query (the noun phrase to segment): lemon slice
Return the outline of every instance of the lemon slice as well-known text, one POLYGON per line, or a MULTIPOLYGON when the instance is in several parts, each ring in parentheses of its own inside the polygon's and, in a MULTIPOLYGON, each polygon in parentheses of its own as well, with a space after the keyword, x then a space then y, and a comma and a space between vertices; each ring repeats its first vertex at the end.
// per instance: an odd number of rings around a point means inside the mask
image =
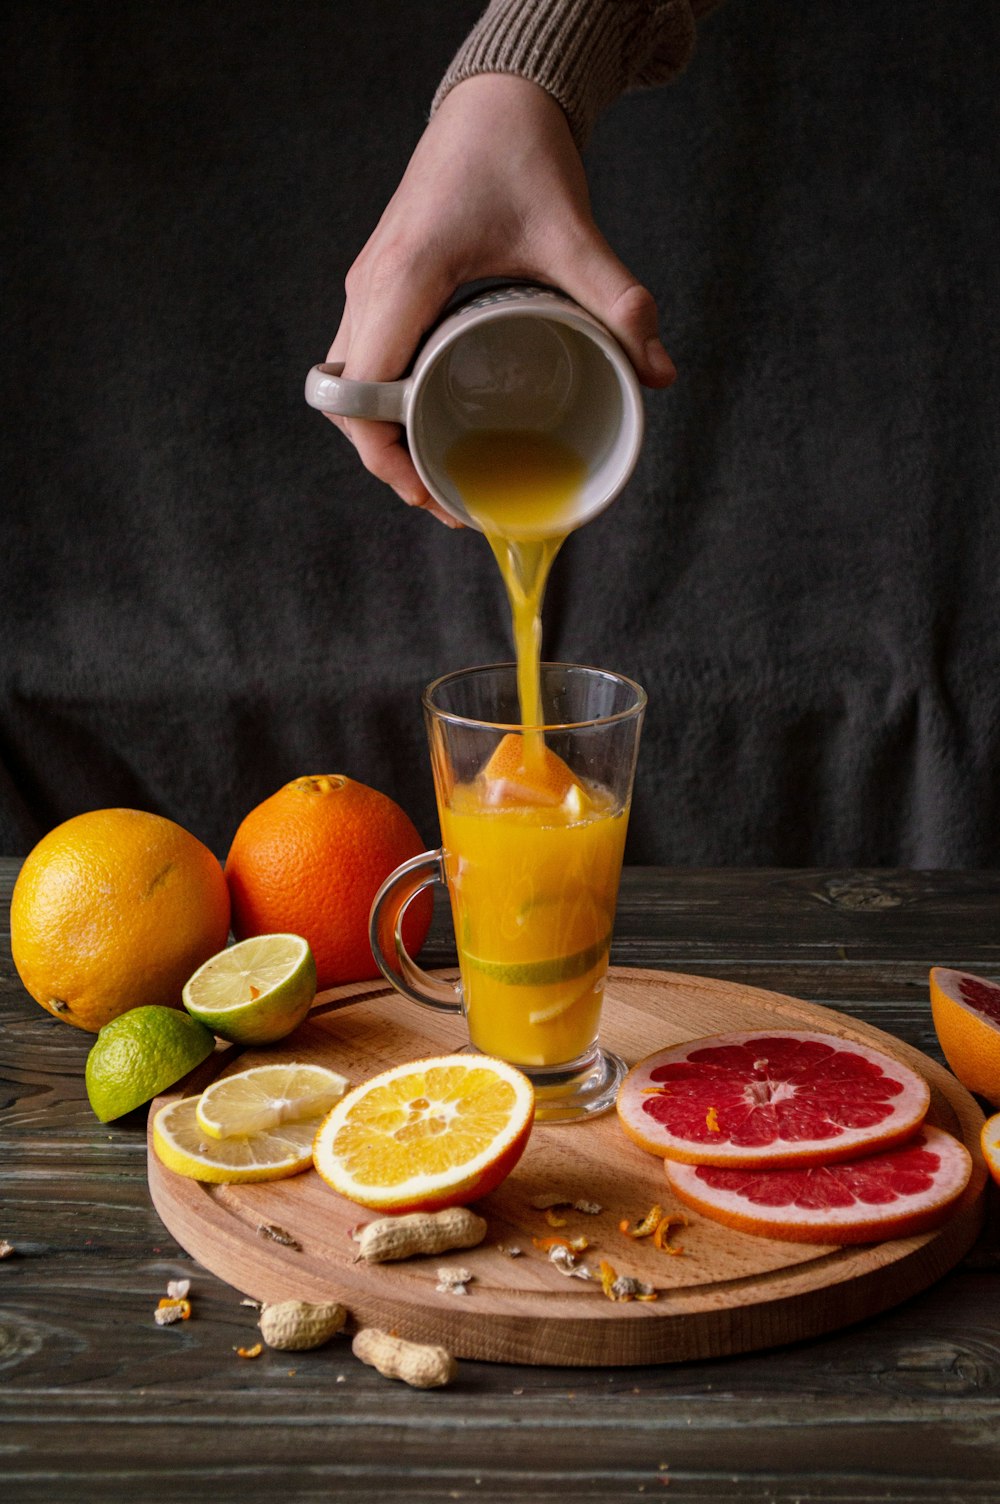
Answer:
POLYGON ((293 1175, 310 1168, 312 1140, 317 1126, 316 1120, 288 1124, 277 1131, 218 1141, 206 1138, 198 1124, 196 1116, 197 1098, 182 1098, 161 1108, 154 1119, 153 1140, 155 1153, 167 1168, 188 1178, 215 1183, 264 1181, 293 1175))
POLYGON ((288 1125, 311 1120, 314 1132, 320 1120, 343 1095, 349 1084, 346 1078, 322 1066, 304 1063, 272 1064, 268 1063, 227 1076, 212 1083, 197 1101, 196 1115, 199 1131, 213 1140, 272 1132, 288 1125))
POLYGON ((549 1023, 560 1017, 583 1000, 591 1001, 595 998, 600 999, 604 992, 605 979, 601 978, 598 982, 592 981, 580 991, 575 991, 569 996, 530 1011, 528 1017, 530 1025, 540 1025, 549 1023))
POLYGON ((183 1003, 188 1012, 223 1038, 242 1045, 269 1044, 287 1036, 305 1017, 315 996, 317 981, 315 962, 307 940, 295 934, 268 934, 245 939, 212 956, 193 974, 183 989, 183 1003))
POLYGON ((352 1090, 329 1112, 316 1136, 313 1161, 322 1179, 345 1197, 370 1208, 396 1212, 443 1208, 480 1198, 496 1188, 516 1164, 526 1146, 534 1118, 534 1091, 527 1077, 505 1062, 485 1056, 459 1053, 396 1066, 352 1090))

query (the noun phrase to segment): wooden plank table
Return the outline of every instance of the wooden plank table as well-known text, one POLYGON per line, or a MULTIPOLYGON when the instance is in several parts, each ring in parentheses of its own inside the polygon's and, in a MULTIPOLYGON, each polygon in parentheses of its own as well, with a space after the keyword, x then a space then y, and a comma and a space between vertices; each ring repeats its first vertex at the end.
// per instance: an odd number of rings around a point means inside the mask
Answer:
MULTIPOLYGON (((254 1314, 231 1288, 194 1264, 165 1231, 148 1200, 143 1112, 111 1125, 98 1125, 86 1101, 82 1070, 90 1039, 46 1016, 20 989, 5 934, 0 965, 0 1233, 16 1250, 0 1263, 0 1498, 7 1504, 133 1498, 140 1504, 177 1500, 454 1500, 631 1499, 893 1501, 1000 1500, 1000 1219, 991 1193, 985 1231, 971 1254, 935 1286, 880 1316, 831 1336, 740 1357, 650 1367, 561 1369, 464 1362, 455 1386, 423 1393, 383 1380, 337 1344, 318 1352, 240 1359, 233 1349, 255 1341, 254 1314), (160 1330, 151 1314, 169 1278, 191 1277, 195 1318, 160 1330)), ((629 870, 624 878, 614 961, 743 981, 841 1009, 939 1058, 927 1000, 926 968, 937 961, 1000 977, 1000 873, 629 870)), ((454 960, 447 925, 436 922, 424 961, 443 966, 454 960)), ((3 925, 17 863, 0 860, 3 925)))

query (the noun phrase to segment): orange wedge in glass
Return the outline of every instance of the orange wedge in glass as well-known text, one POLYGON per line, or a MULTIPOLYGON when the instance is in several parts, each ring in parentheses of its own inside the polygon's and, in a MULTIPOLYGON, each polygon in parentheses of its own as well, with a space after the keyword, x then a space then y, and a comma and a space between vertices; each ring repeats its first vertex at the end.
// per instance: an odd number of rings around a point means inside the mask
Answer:
POLYGON ((499 806, 559 806, 580 786, 577 779, 564 761, 544 744, 539 732, 527 737, 513 732, 505 735, 497 746, 482 772, 487 804, 499 806))
POLYGON ((458 1053, 394 1067, 347 1093, 324 1119, 313 1144, 313 1162, 321 1177, 338 1193, 365 1207, 390 1212, 434 1210, 475 1200, 495 1189, 516 1165, 526 1147, 534 1118, 534 1092, 529 1080, 512 1066, 490 1057, 458 1053))

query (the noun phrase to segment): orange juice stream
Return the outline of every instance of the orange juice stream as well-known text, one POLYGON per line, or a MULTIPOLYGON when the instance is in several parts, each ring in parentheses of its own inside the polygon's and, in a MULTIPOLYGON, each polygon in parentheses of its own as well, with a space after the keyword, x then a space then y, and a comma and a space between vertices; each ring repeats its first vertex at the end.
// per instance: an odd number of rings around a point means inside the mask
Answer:
POLYGON ((545 745, 540 687, 541 605, 550 567, 572 524, 572 502, 585 474, 583 462, 561 442, 543 433, 485 431, 465 435, 448 454, 448 470, 470 514, 481 524, 497 560, 511 605, 523 733, 506 735, 474 781, 456 784, 439 811, 470 1039, 482 1051, 525 1066, 561 1065, 584 1055, 596 1041, 628 815, 605 790, 578 777, 545 745))

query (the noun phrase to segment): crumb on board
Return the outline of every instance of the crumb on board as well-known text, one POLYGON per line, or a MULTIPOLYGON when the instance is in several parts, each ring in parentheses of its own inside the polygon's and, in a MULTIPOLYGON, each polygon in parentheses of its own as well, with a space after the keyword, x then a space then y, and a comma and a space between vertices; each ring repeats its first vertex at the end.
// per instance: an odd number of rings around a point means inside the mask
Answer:
POLYGON ((540 1193, 530 1201, 531 1209, 546 1212, 561 1208, 570 1208, 587 1215, 599 1215, 603 1209, 600 1204, 589 1199, 583 1198, 574 1198, 563 1193, 540 1193))
POLYGON ((468 1295, 469 1291, 468 1287, 475 1277, 472 1271, 463 1267, 439 1267, 437 1271, 438 1282, 436 1286, 437 1291, 458 1296, 468 1295))
POLYGON ((284 1247, 290 1248, 296 1251, 302 1251, 302 1245, 294 1236, 276 1224, 262 1223, 257 1226, 257 1234, 273 1241, 284 1247))

